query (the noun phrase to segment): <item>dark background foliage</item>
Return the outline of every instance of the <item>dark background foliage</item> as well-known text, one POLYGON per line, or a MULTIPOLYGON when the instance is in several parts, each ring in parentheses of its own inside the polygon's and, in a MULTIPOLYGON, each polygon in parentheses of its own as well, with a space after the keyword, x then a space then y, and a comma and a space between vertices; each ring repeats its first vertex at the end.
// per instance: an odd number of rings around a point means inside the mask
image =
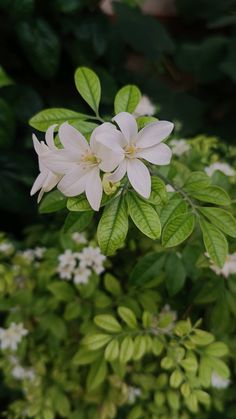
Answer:
POLYGON ((216 135, 229 142, 233 142, 235 133, 236 85, 236 0, 175 0, 175 13, 169 13, 167 8, 156 16, 144 15, 134 0, 114 3, 114 15, 106 15, 101 11, 99 1, 91 0, 0 0, 0 64, 15 83, 1 88, 0 94, 0 189, 1 229, 20 232, 22 227, 35 219, 37 212, 35 200, 29 197, 29 190, 34 177, 37 173, 37 160, 32 150, 31 133, 28 121, 31 116, 45 107, 66 107, 76 110, 84 110, 85 106, 76 92, 73 81, 74 69, 80 65, 88 65, 100 75, 103 89, 102 104, 104 113, 111 107, 116 89, 126 83, 137 83, 140 87, 160 108, 159 116, 166 119, 175 120, 180 136, 190 136, 201 133, 216 135))

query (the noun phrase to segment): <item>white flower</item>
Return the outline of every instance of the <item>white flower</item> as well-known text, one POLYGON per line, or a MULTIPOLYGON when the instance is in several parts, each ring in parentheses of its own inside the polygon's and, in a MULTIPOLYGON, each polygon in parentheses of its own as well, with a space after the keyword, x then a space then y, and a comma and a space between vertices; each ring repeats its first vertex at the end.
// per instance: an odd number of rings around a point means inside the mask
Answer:
POLYGON ((73 280, 75 284, 86 284, 88 281, 91 274, 91 271, 88 269, 84 267, 78 266, 74 271, 74 275, 73 280))
POLYGON ((151 187, 151 179, 149 171, 145 164, 140 160, 143 159, 153 164, 160 165, 165 165, 169 164, 172 154, 170 148, 165 144, 160 144, 171 132, 173 128, 173 124, 166 121, 158 121, 147 125, 139 132, 134 116, 126 112, 121 112, 112 119, 117 124, 122 132, 114 133, 113 141, 109 131, 98 137, 98 141, 116 151, 120 156, 120 161, 119 165, 113 174, 108 178, 114 183, 118 182, 124 177, 127 171, 128 178, 134 189, 142 196, 146 198, 150 197, 151 187))
POLYGON ((106 259, 107 258, 103 255, 102 255, 100 250, 97 246, 96 248, 90 246, 85 248, 84 248, 81 253, 77 254, 80 261, 80 266, 84 268, 90 267, 91 268, 98 274, 102 273, 104 270, 103 263, 106 259))
POLYGON ((212 386, 219 389, 223 389, 227 388, 230 384, 230 380, 229 379, 225 379, 221 377, 215 372, 212 373, 211 382, 212 386))
POLYGON ((6 329, 0 328, 0 345, 2 350, 10 348, 8 349, 16 350, 19 343, 21 342, 22 338, 28 334, 28 332, 24 327, 22 323, 17 324, 13 322, 14 323, 11 323, 8 329, 6 329))
POLYGON ((14 378, 19 380, 23 380, 25 377, 25 368, 24 368, 20 365, 15 365, 14 368, 13 368, 11 373, 14 378))
POLYGON ((59 261, 59 265, 57 269, 57 273, 58 272, 61 279, 71 280, 69 279, 71 279, 75 268, 77 263, 76 259, 77 257, 77 253, 74 253, 70 250, 66 250, 63 254, 59 255, 58 259, 59 261))
POLYGON ((173 140, 175 139, 171 140, 170 145, 172 149, 173 154, 179 156, 183 155, 184 154, 189 151, 190 147, 190 146, 185 139, 173 140))
POLYGON ((7 242, 3 242, 1 243, 0 244, 0 253, 3 253, 4 255, 8 255, 12 253, 14 251, 14 247, 11 243, 7 242))
POLYGON ((166 191, 172 193, 170 192, 175 192, 175 189, 169 184, 167 184, 166 187, 166 191))
POLYGON ((24 251, 18 253, 26 260, 24 261, 27 261, 29 263, 33 262, 35 258, 34 250, 32 249, 27 249, 24 251))
POLYGON ((84 234, 83 233, 75 232, 72 234, 72 238, 75 243, 80 244, 86 244, 87 242, 87 240, 84 234))
POLYGON ((143 95, 133 114, 134 114, 135 117, 144 116, 151 116, 155 114, 156 107, 146 95, 143 95))
POLYGON ((44 247, 36 247, 34 250, 34 254, 37 259, 42 259, 43 256, 46 250, 46 248, 44 247))
POLYGON ((48 192, 54 188, 62 177, 61 173, 56 173, 48 168, 47 159, 54 153, 58 151, 57 147, 55 145, 53 136, 56 125, 52 125, 47 130, 45 135, 46 145, 43 141, 39 142, 36 136, 33 133, 33 141, 35 150, 38 155, 38 160, 40 173, 36 179, 32 187, 30 194, 33 195, 40 190, 38 197, 38 202, 40 201, 44 193, 48 192))
POLYGON ((65 175, 58 184, 58 189, 66 196, 73 197, 85 192, 87 198, 91 206, 95 211, 99 210, 103 192, 102 183, 100 176, 100 170, 107 172, 113 171, 117 166, 119 162, 119 156, 112 150, 97 142, 97 136, 102 134, 108 132, 111 138, 113 134, 117 129, 110 123, 104 123, 95 129, 91 134, 90 143, 88 143, 84 136, 77 130, 67 123, 63 123, 59 129, 59 137, 64 149, 58 150, 47 159, 47 165, 52 171, 65 174, 65 175))
POLYGON ((236 272, 236 253, 234 253, 232 254, 227 256, 226 262, 225 263, 223 267, 221 268, 213 264, 210 265, 210 269, 214 271, 217 275, 221 275, 227 278, 232 274, 235 274, 236 272))
POLYGON ((136 400, 136 399, 140 397, 142 393, 140 388, 129 386, 128 391, 128 399, 129 403, 133 404, 136 400))
POLYGON ((205 168, 205 171, 210 178, 217 170, 223 173, 227 176, 234 176, 235 174, 235 170, 227 163, 220 162, 216 162, 205 168))

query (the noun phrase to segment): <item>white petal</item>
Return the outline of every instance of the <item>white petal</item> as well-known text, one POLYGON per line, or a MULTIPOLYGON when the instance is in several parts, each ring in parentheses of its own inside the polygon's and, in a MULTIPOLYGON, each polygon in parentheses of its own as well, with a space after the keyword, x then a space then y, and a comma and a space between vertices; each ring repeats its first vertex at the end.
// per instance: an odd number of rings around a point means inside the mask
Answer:
POLYGON ((148 161, 153 164, 162 165, 168 165, 170 162, 172 154, 171 150, 166 144, 162 143, 152 147, 141 149, 138 153, 137 151, 137 156, 138 158, 142 158, 148 161))
POLYGON ((119 182, 124 176, 126 172, 127 168, 127 166, 126 159, 124 159, 119 165, 117 169, 109 176, 108 175, 108 180, 112 182, 113 183, 119 182))
POLYGON ((56 149, 57 147, 55 146, 54 139, 54 133, 55 127, 58 125, 56 124, 55 124, 51 126, 47 129, 45 136, 45 139, 48 146, 52 149, 56 149))
POLYGON ((71 149, 68 153, 65 149, 59 149, 54 152, 50 152, 45 156, 41 157, 40 162, 41 163, 50 170, 56 173, 61 174, 65 174, 69 172, 73 169, 74 165, 79 163, 81 158, 76 149, 76 152, 72 152, 71 149))
POLYGON ((89 171, 84 169, 80 166, 75 167, 70 173, 66 174, 58 184, 58 189, 66 196, 73 197, 71 196, 76 196, 84 192, 85 188, 86 181, 86 177, 89 171))
POLYGON ((138 130, 136 121, 134 116, 126 112, 122 112, 118 114, 112 119, 114 120, 117 124, 128 143, 130 143, 130 140, 134 139, 136 137, 138 130))
POLYGON ((145 198, 149 198, 151 191, 151 179, 150 174, 147 168, 144 163, 137 159, 127 159, 127 174, 130 182, 133 187, 139 194, 145 198))
POLYGON ((102 144, 106 147, 114 151, 123 155, 124 154, 123 147, 124 147, 129 144, 128 143, 120 131, 116 129, 115 131, 99 133, 96 137, 96 142, 98 147, 98 144, 102 144))
POLYGON ((50 171, 49 171, 46 179, 44 183, 43 188, 45 192, 48 192, 54 188, 60 180, 62 176, 59 176, 55 174, 50 171))
POLYGON ((151 146, 159 144, 162 141, 167 137, 168 137, 174 127, 174 124, 170 122, 166 121, 156 121, 158 122, 151 123, 149 124, 140 131, 137 136, 136 145, 141 148, 151 147, 151 146))
POLYGON ((41 189, 47 177, 47 171, 43 171, 45 172, 40 173, 36 179, 31 189, 30 194, 31 196, 35 194, 39 189, 41 189))
POLYGON ((89 150, 89 145, 87 141, 83 135, 76 129, 67 123, 64 123, 60 126, 59 131, 59 137, 61 142, 64 147, 65 148, 73 151, 73 150, 78 153, 79 152, 82 154, 88 150, 89 150))
POLYGON ((119 165, 123 158, 123 154, 121 154, 115 153, 109 149, 101 145, 100 147, 98 156, 101 158, 101 162, 99 165, 99 167, 102 171, 107 172, 111 172, 119 165))
POLYGON ((92 152, 96 154, 97 144, 97 140, 98 136, 102 137, 100 136, 107 134, 111 136, 113 136, 116 131, 119 132, 114 125, 108 122, 106 122, 102 124, 94 129, 91 135, 90 140, 90 145, 92 152))
POLYGON ((96 211, 98 211, 100 207, 103 192, 101 179, 100 176, 100 172, 98 166, 90 171, 86 178, 86 183, 85 190, 86 196, 92 208, 96 211))
POLYGON ((37 154, 40 155, 43 153, 44 153, 44 151, 42 145, 38 140, 35 134, 32 135, 32 136, 34 148, 37 154))

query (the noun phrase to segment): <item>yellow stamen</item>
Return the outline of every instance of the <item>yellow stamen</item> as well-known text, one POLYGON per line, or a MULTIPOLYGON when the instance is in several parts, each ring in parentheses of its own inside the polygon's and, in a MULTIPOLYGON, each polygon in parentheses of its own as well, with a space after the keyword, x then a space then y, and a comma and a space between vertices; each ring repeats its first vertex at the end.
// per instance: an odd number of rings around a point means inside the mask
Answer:
POLYGON ((99 164, 101 160, 96 157, 96 156, 92 154, 88 154, 84 156, 83 156, 82 160, 87 163, 94 164, 99 164))

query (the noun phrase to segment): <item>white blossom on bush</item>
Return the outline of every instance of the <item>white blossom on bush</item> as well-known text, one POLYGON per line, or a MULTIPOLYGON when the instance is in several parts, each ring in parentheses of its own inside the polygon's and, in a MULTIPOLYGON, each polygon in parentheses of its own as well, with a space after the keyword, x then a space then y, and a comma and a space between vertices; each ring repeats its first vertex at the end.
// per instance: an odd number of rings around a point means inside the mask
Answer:
POLYGON ((116 135, 116 141, 112 142, 109 135, 99 137, 99 141, 103 144, 115 150, 120 156, 120 162, 117 168, 109 178, 114 183, 119 181, 127 174, 129 180, 133 188, 142 196, 146 198, 150 197, 151 187, 151 178, 147 166, 140 160, 143 159, 155 165, 166 165, 170 163, 172 153, 170 148, 161 142, 172 132, 174 126, 171 122, 165 121, 159 121, 151 123, 146 126, 138 132, 138 128, 134 116, 126 112, 121 112, 112 119, 119 127, 121 132, 116 135))
POLYGON ((178 140, 175 139, 171 140, 169 144, 170 144, 172 151, 174 155, 181 156, 186 153, 190 150, 190 146, 186 140, 184 139, 180 139, 178 140))
POLYGON ((155 106, 151 101, 148 96, 144 95, 143 95, 133 114, 134 114, 135 117, 146 116, 151 116, 155 114, 156 107, 155 106))
POLYGON ((72 240, 77 244, 86 244, 87 242, 87 240, 85 234, 77 232, 74 232, 71 237, 72 237, 72 240))
POLYGON ((0 253, 2 253, 7 256, 12 254, 11 253, 14 251, 14 246, 9 242, 5 241, 0 243, 0 253))
POLYGON ((38 202, 40 201, 44 193, 48 192, 54 188, 58 183, 62 176, 61 174, 56 173, 48 168, 46 164, 45 164, 49 156, 54 152, 58 150, 54 143, 54 138, 53 136, 56 125, 52 125, 47 129, 45 136, 46 144, 42 140, 40 143, 34 133, 33 136, 33 141, 35 150, 38 155, 38 160, 40 173, 36 179, 33 185, 30 193, 33 195, 40 190, 38 197, 38 202))
POLYGON ((221 268, 213 264, 210 264, 210 269, 216 273, 217 275, 221 275, 227 278, 231 275, 236 273, 236 253, 234 253, 229 255, 228 255, 225 263, 223 267, 221 268))
POLYGON ((23 324, 21 323, 15 324, 17 323, 12 322, 9 327, 10 328, 4 329, 5 328, 0 328, 0 345, 1 349, 10 349, 14 351, 17 349, 19 343, 21 342, 22 338, 28 334, 28 330, 24 328, 23 324))
POLYGON ((210 165, 211 166, 205 167, 205 171, 209 177, 214 176, 212 175, 216 172, 214 171, 219 171, 230 177, 235 175, 235 170, 227 163, 219 162, 215 162, 210 165))
POLYGON ((86 284, 88 281, 91 274, 91 270, 90 270, 85 267, 80 266, 76 268, 73 273, 74 275, 73 280, 75 284, 86 284))
POLYGON ((84 267, 85 268, 89 267, 93 269, 98 275, 102 273, 104 270, 103 264, 106 259, 106 258, 101 252, 99 247, 94 247, 90 246, 85 248, 78 254, 78 257, 80 261, 80 266, 84 267))
POLYGON ((59 260, 59 264, 57 270, 57 271, 62 279, 70 280, 72 278, 73 274, 75 268, 77 263, 76 260, 76 253, 73 253, 71 250, 67 249, 64 253, 59 255, 58 260, 59 260))
POLYGON ((128 401, 130 404, 134 404, 137 399, 138 398, 140 397, 142 393, 140 388, 136 387, 129 386, 128 389, 128 401))
POLYGON ((218 389, 223 389, 227 388, 230 384, 230 380, 229 379, 225 379, 221 377, 214 371, 212 374, 211 381, 212 386, 218 389))

